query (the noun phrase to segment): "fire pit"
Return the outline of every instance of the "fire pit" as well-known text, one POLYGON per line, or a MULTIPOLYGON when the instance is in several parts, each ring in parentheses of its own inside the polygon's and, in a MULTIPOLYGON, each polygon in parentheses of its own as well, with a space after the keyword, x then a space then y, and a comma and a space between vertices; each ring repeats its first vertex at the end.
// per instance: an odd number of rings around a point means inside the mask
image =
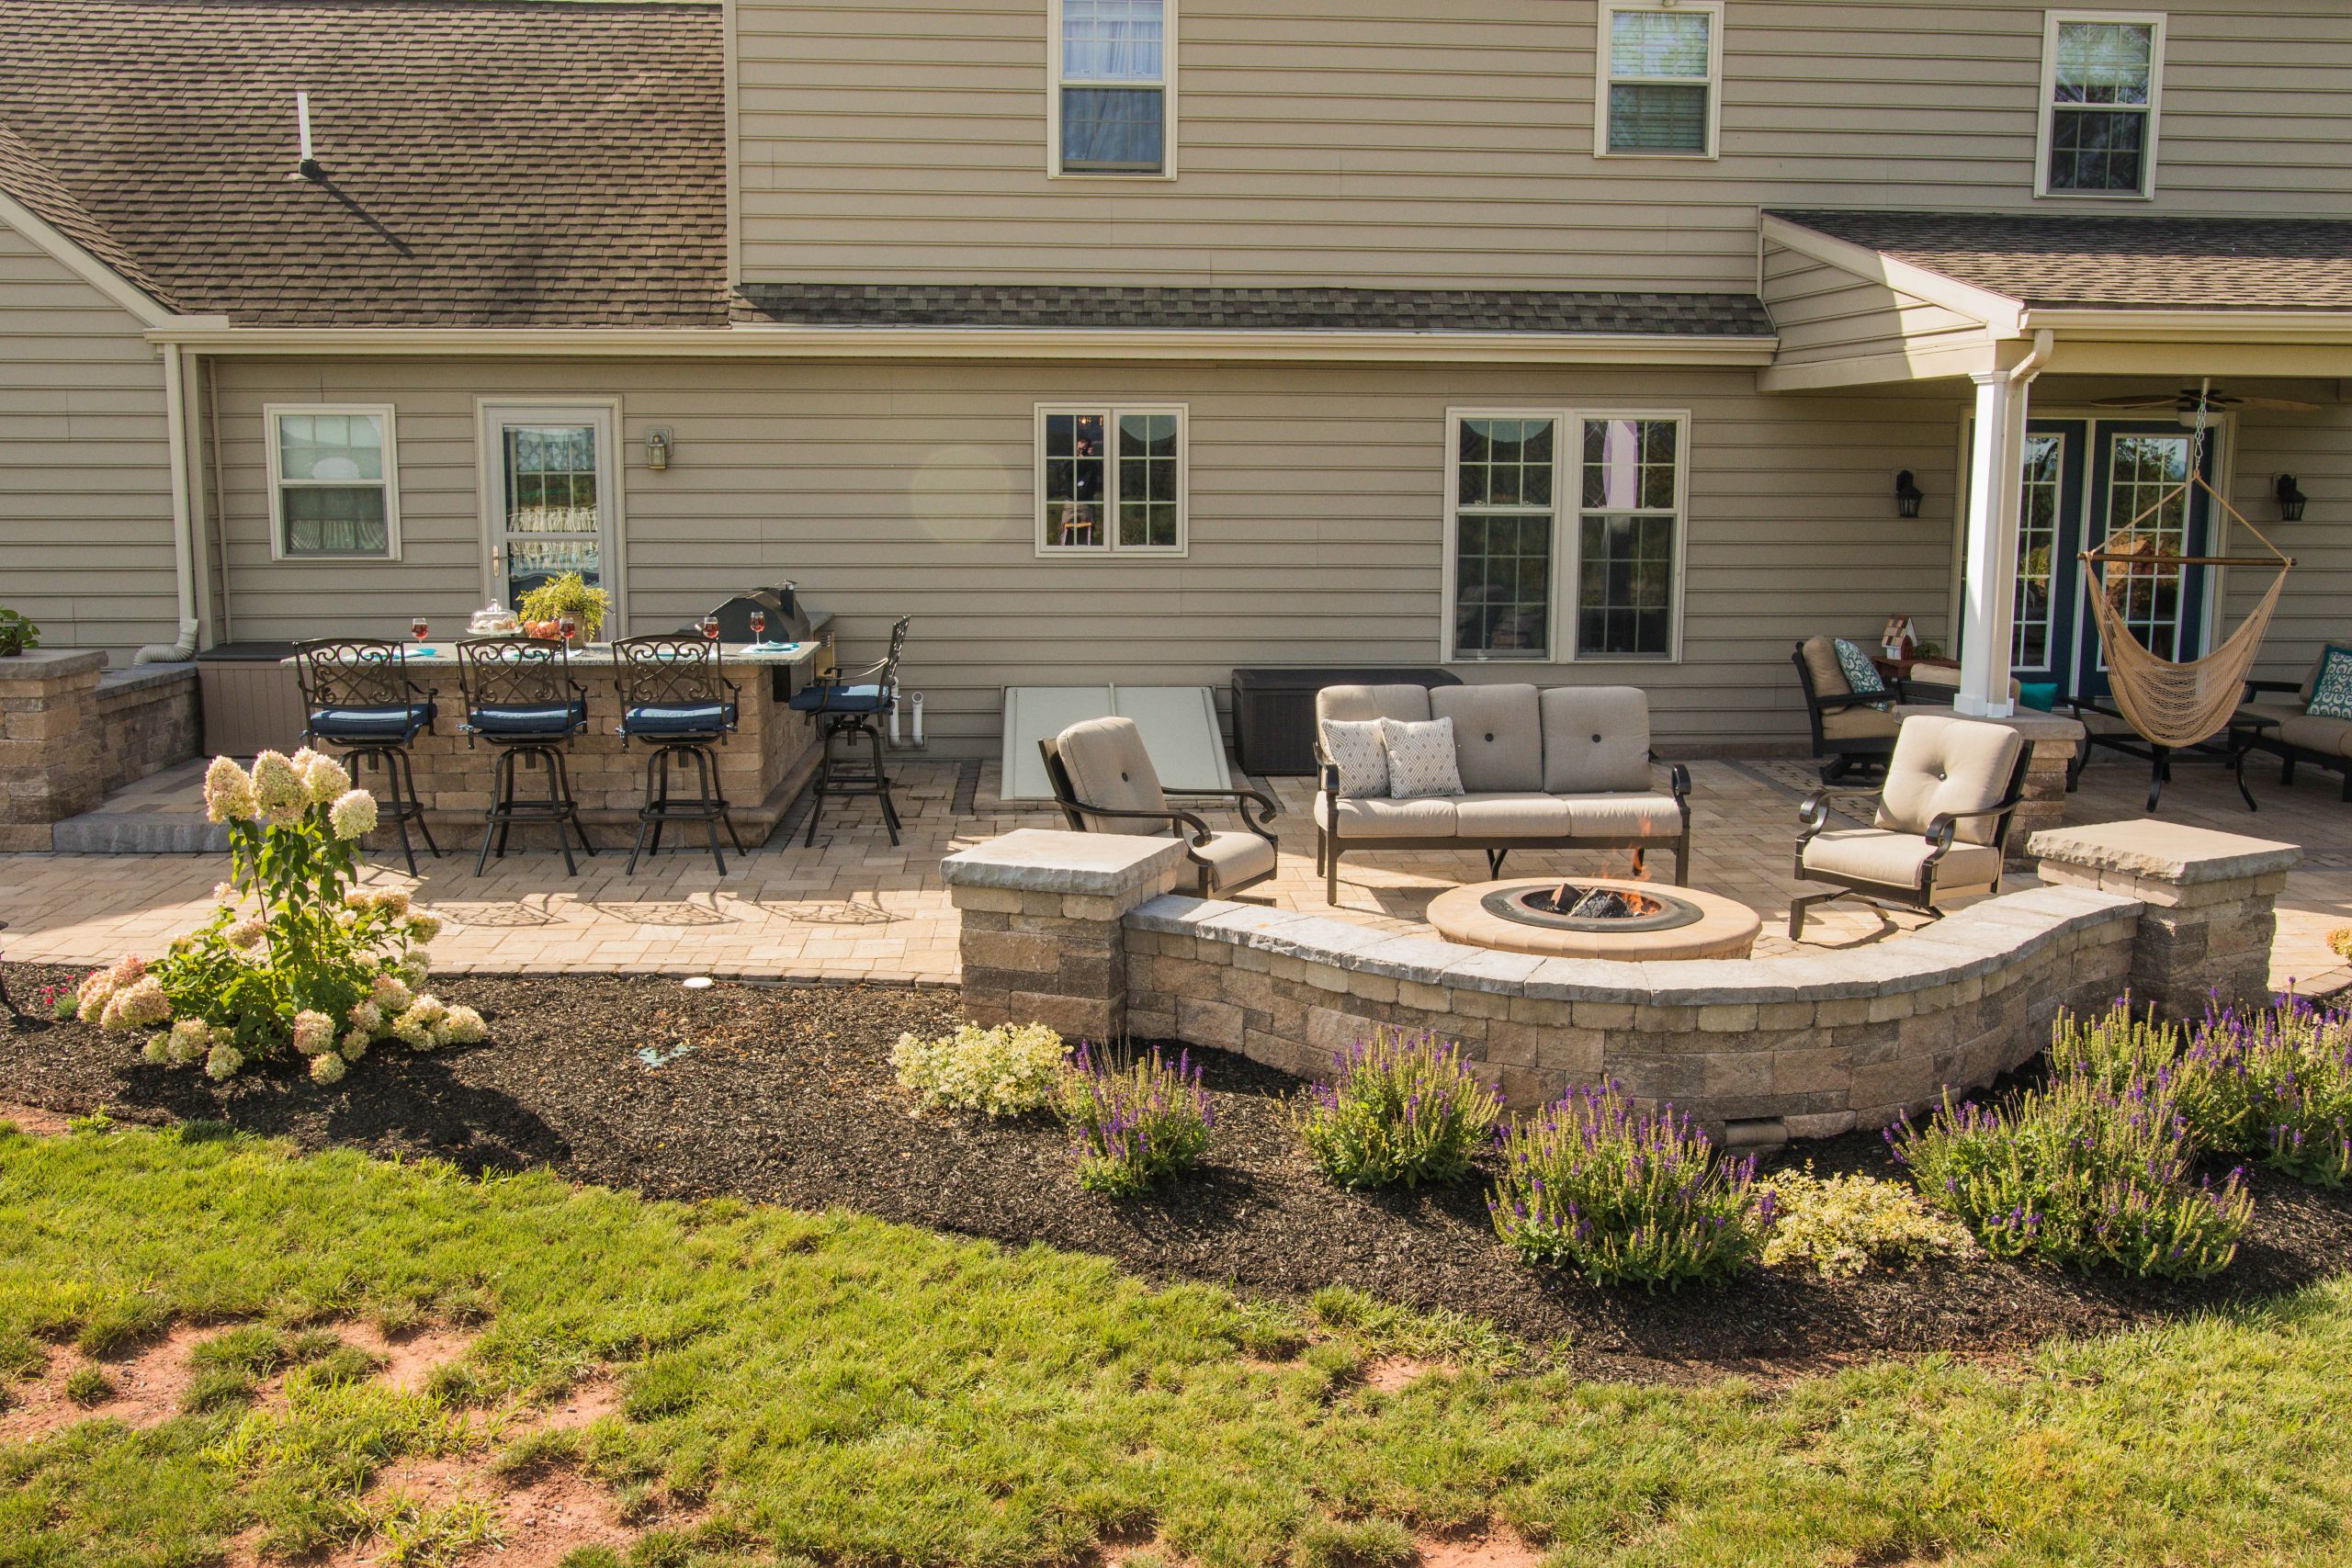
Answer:
POLYGON ((1755 912, 1727 897, 1687 888, 1587 877, 1488 882, 1452 889, 1432 901, 1426 914, 1430 924, 1451 941, 1498 950, 1544 955, 1645 961, 1747 956, 1761 924, 1755 912))

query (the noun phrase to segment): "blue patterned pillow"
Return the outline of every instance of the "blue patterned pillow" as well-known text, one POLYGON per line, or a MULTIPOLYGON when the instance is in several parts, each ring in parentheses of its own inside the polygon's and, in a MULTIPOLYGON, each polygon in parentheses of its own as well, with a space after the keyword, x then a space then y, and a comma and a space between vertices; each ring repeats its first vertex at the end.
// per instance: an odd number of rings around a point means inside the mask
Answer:
POLYGON ((1859 646, 1847 639, 1832 638, 1833 647, 1850 691, 1857 695, 1884 695, 1888 690, 1877 669, 1867 653, 1859 646))
POLYGON ((2312 716, 2352 720, 2352 649, 2332 645, 2324 649, 2323 662, 2305 712, 2312 716))

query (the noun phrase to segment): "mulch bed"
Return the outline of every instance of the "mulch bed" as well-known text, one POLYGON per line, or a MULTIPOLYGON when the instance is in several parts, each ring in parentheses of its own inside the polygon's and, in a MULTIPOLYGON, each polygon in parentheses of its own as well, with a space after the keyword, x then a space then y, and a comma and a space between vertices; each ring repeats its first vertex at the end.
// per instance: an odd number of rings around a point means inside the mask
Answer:
MULTIPOLYGON (((1035 1241, 1102 1255, 1151 1280, 1191 1278, 1291 1299, 1338 1282, 1399 1303, 1480 1316, 1596 1375, 1690 1379, 1735 1370, 1775 1378, 1892 1351, 2007 1356, 2052 1335, 2091 1333, 2276 1293, 2352 1266, 2352 1201, 2255 1172, 2256 1221, 2233 1269, 2208 1282, 2130 1281, 1985 1261, 1831 1280, 1772 1270, 1729 1288, 1648 1293, 1522 1267, 1495 1241, 1480 1184, 1413 1193, 1354 1194, 1329 1186, 1298 1153, 1283 1106, 1298 1081, 1228 1055, 1201 1052, 1220 1121, 1205 1165, 1144 1200, 1114 1201, 1082 1193, 1070 1177, 1064 1135, 1049 1120, 914 1116, 887 1062, 898 1033, 950 1026, 956 993, 868 987, 680 987, 674 980, 615 977, 555 981, 455 977, 435 982, 437 996, 478 1007, 492 1024, 490 1043, 419 1056, 382 1046, 331 1089, 281 1067, 216 1087, 196 1071, 145 1066, 130 1037, 31 1019, 0 1032, 0 1100, 146 1122, 206 1117, 312 1147, 340 1143, 384 1154, 436 1156, 475 1171, 549 1165, 571 1178, 672 1199, 728 1194, 811 1208, 833 1206, 1016 1245, 1035 1241)), ((1857 1134, 1800 1149, 1822 1169, 1894 1173, 1877 1134, 1857 1134)), ((7 987, 21 1000, 67 972, 10 964, 7 987)))

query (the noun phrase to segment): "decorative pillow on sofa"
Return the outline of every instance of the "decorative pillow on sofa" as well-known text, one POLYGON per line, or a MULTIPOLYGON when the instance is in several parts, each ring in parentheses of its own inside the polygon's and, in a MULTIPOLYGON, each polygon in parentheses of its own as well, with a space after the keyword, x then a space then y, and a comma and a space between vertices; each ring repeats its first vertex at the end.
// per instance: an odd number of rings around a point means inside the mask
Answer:
POLYGON ((1858 645, 1847 639, 1834 637, 1833 644, 1841 670, 1853 694, 1882 695, 1888 692, 1884 682, 1868 654, 1858 645))
POLYGON ((1464 794, 1455 750, 1453 722, 1448 717, 1421 722, 1378 720, 1387 757, 1391 799, 1464 794))
POLYGON ((1382 738, 1380 719, 1351 721, 1325 719, 1319 727, 1326 756, 1340 769, 1339 792, 1343 797, 1358 799, 1385 797, 1389 792, 1389 766, 1382 738))
POLYGON ((2352 720, 2352 649, 2331 645, 2324 649, 2306 711, 2312 716, 2352 720))

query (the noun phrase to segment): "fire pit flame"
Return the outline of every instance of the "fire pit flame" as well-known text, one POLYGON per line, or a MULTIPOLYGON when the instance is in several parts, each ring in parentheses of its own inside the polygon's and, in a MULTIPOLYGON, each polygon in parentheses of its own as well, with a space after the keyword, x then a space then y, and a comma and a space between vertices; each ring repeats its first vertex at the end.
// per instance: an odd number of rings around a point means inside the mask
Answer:
POLYGON ((1659 913, 1667 908, 1661 901, 1643 894, 1607 887, 1584 888, 1565 882, 1542 899, 1529 899, 1530 906, 1544 912, 1578 919, 1616 920, 1644 919, 1659 913))

